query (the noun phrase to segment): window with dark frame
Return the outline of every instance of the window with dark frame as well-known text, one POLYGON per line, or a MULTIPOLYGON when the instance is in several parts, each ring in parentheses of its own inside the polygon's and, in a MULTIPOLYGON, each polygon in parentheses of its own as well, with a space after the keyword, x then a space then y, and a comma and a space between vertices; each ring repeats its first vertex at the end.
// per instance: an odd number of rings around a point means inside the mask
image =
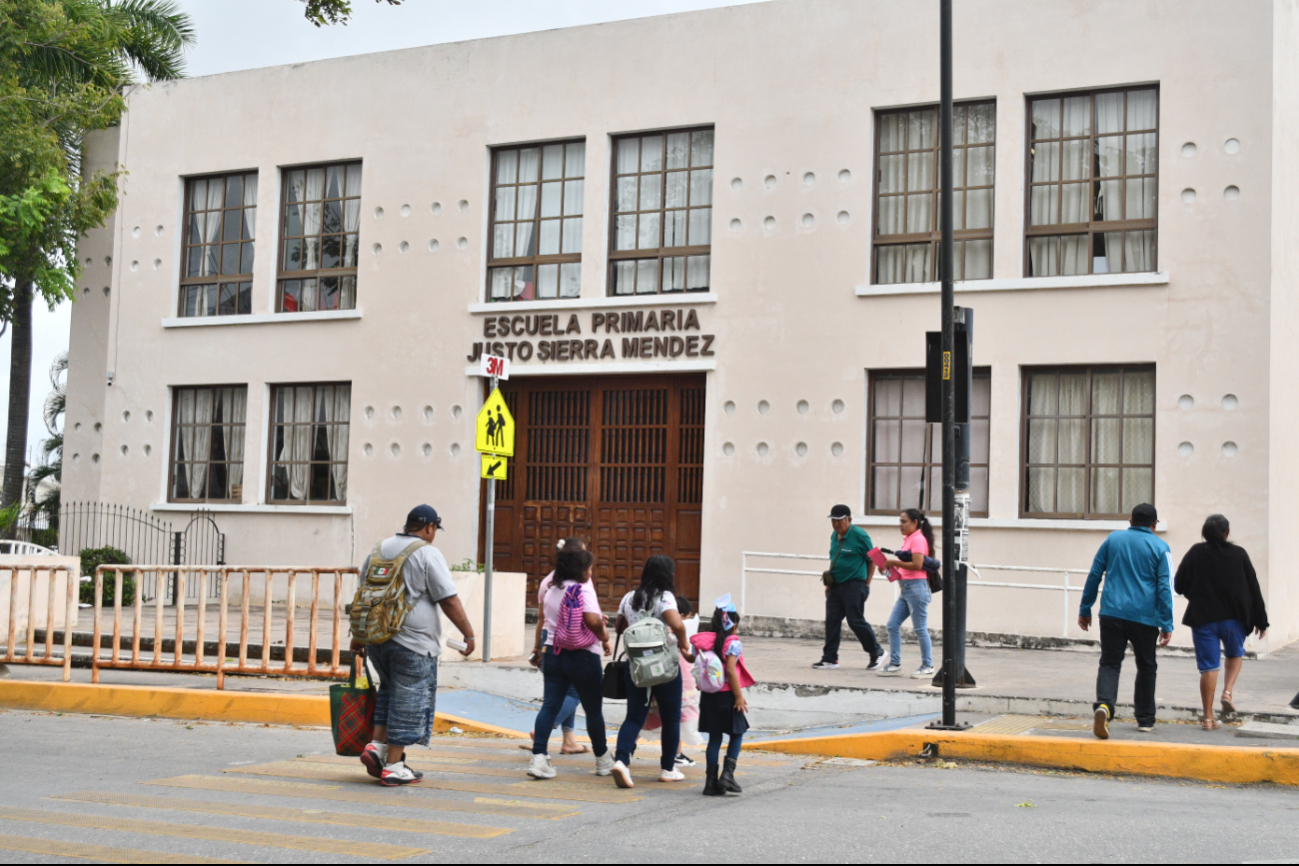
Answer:
POLYGON ((239 386, 178 387, 173 389, 172 444, 168 499, 172 502, 242 502, 245 453, 247 387, 239 386))
MULTIPOLYGON (((941 511, 942 479, 941 425, 925 423, 925 374, 923 370, 900 370, 896 371, 874 371, 870 374, 867 513, 896 514, 907 508, 919 508, 927 512, 941 511)), ((987 516, 990 413, 990 368, 975 368, 971 409, 970 487, 972 516, 987 516)))
POLYGON ((1123 518, 1139 503, 1154 501, 1154 448, 1155 368, 1150 366, 1027 368, 1023 369, 1022 480, 1020 513, 1022 517, 1123 518))
POLYGON ((356 309, 356 273, 359 254, 359 230, 362 165, 358 162, 285 169, 283 173, 280 254, 278 265, 277 312, 300 312, 356 309))
POLYGON ((613 192, 609 294, 617 296, 709 291, 710 283, 714 131, 710 127, 619 137, 614 139, 613 192))
POLYGON ((580 297, 585 161, 584 140, 495 149, 492 158, 491 246, 488 269, 488 296, 490 301, 530 300, 580 297))
POLYGON ((180 284, 178 316, 185 317, 251 314, 252 265, 254 261, 258 172, 240 172, 222 175, 186 179, 185 196, 185 232, 182 256, 183 268, 180 284))
MULTIPOLYGON (((876 112, 876 196, 873 244, 875 285, 938 281, 940 240, 938 106, 928 106, 876 112)), ((954 278, 958 280, 989 279, 992 275, 996 118, 995 101, 959 103, 953 109, 953 175, 954 278)))
POLYGON ((273 504, 306 505, 326 504, 337 505, 346 504, 350 409, 350 384, 346 383, 273 385, 267 502, 273 504))
POLYGON ((1028 98, 1028 178, 1025 270, 1026 276, 1047 276, 1155 271, 1157 264, 1158 87, 1146 86, 1028 98))

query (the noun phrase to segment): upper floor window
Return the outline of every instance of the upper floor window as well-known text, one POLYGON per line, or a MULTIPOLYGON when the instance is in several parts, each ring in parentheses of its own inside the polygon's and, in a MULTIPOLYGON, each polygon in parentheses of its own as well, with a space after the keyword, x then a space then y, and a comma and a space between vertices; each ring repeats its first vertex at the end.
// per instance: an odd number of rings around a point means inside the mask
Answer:
POLYGON ((1125 518, 1135 505, 1154 500, 1154 441, 1155 371, 1153 367, 1106 367, 1027 368, 1023 375, 1023 416, 1024 468, 1022 476, 1021 517, 1125 518))
POLYGON ((356 305, 356 271, 358 259, 361 182, 361 163, 350 163, 292 169, 284 171, 282 228, 277 310, 283 312, 354 309, 356 305))
POLYGON ((347 491, 350 408, 350 383, 274 385, 272 396, 270 471, 268 475, 268 502, 275 504, 345 504, 347 491))
POLYGON ((496 301, 571 298, 580 297, 585 159, 585 142, 578 141, 514 148, 504 148, 493 151, 489 278, 489 300, 496 301))
MULTIPOLYGON (((923 370, 873 371, 870 376, 868 474, 868 513, 895 514, 906 508, 940 512, 942 505, 942 466, 941 425, 925 423, 925 374, 923 370)), ((977 367, 974 372, 971 411, 970 484, 971 514, 986 517, 988 510, 990 394, 990 369, 977 367)))
POLYGON ((711 128, 619 137, 614 141, 614 212, 610 261, 612 295, 630 295, 709 290, 710 274, 714 133, 711 128))
MULTIPOLYGON (((941 241, 938 106, 877 112, 876 119, 877 168, 874 232, 874 284, 933 282, 939 278, 939 254, 941 241)), ((973 102, 953 106, 953 186, 954 278, 958 280, 988 279, 992 274, 995 155, 995 102, 973 102)))
POLYGON ((178 313, 181 317, 251 314, 251 286, 254 251, 258 176, 256 171, 190 179, 186 180, 184 249, 178 313))
POLYGON ((1029 98, 1029 200, 1025 266, 1027 276, 1045 276, 1155 271, 1157 256, 1158 89, 1153 86, 1029 98))
POLYGON ((215 387, 178 387, 173 390, 172 442, 169 502, 242 502, 245 449, 246 386, 219 386, 215 387))

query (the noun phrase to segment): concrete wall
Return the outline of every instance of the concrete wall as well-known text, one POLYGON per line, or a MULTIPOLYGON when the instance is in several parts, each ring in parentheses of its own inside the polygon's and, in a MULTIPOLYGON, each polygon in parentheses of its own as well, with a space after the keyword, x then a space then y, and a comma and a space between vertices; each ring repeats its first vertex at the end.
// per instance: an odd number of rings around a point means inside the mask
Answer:
MULTIPOLYGON (((50 592, 52 583, 54 596, 53 628, 64 628, 68 615, 67 595, 69 578, 75 582, 79 579, 79 558, 63 556, 30 556, 0 555, 0 640, 7 645, 10 625, 14 629, 17 642, 25 642, 29 621, 36 629, 45 629, 50 620, 50 592), (11 602, 15 616, 11 622, 11 602)), ((76 626, 79 618, 78 591, 73 588, 72 625, 76 626)))
MULTIPOLYGON (((75 307, 74 338, 90 345, 70 373, 68 452, 101 455, 101 464, 68 463, 64 489, 139 506, 165 503, 170 386, 248 383, 245 504, 220 511, 229 562, 355 563, 419 501, 431 501, 448 519, 438 543, 452 562, 477 555, 479 478, 470 435, 482 388, 465 366, 488 315, 540 310, 579 314, 587 338, 592 313, 620 307, 606 292, 611 134, 708 123, 716 128, 711 297, 673 298, 669 308, 696 309, 718 352, 713 359, 515 364, 515 375, 701 369, 709 372, 701 599, 737 590, 742 550, 818 553, 827 546, 830 503, 865 504, 866 371, 922 365, 923 332, 938 325, 937 296, 922 290, 895 296, 858 296, 870 281, 873 109, 937 101, 937 6, 872 0, 784 1, 242 72, 132 89, 116 156, 129 170, 118 224, 111 309, 75 307), (580 136, 588 142, 581 302, 483 307, 490 146, 580 136), (262 323, 273 307, 276 216, 281 166, 358 157, 365 162, 357 316, 262 323), (260 171, 253 317, 240 324, 174 328, 183 176, 238 169, 260 171), (353 382, 348 506, 290 510, 263 505, 270 383, 332 380, 353 382), (116 383, 104 389, 96 338, 116 383)), ((1290 21, 1291 5, 1259 0, 1237 3, 968 0, 956 5, 956 97, 997 99, 994 281, 964 285, 957 301, 977 308, 976 363, 992 367, 990 518, 975 523, 973 558, 978 562, 1084 568, 1112 523, 1019 519, 1020 367, 1038 364, 1143 362, 1157 364, 1156 500, 1176 557, 1195 541, 1206 513, 1226 512, 1278 608, 1276 637, 1294 636, 1299 617, 1271 541, 1289 525, 1290 494, 1270 486, 1270 460, 1287 459, 1275 438, 1299 408, 1276 409, 1271 307, 1283 299, 1281 232, 1273 125, 1291 121, 1272 85, 1292 61, 1274 61, 1274 19, 1290 21), (1025 93, 1146 82, 1160 84, 1159 276, 1028 282, 1023 271, 1025 93)), ((972 596, 971 630, 1056 634, 1058 597, 1027 591, 1010 598, 972 596)), ((895 516, 864 520, 879 542, 894 541, 895 516)))

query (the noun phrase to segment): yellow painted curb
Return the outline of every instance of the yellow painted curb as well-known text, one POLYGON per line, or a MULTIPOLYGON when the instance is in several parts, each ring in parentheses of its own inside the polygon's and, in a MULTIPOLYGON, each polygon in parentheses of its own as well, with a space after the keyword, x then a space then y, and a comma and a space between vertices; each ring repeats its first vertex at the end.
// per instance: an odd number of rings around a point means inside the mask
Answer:
MULTIPOLYGON (((280 725, 330 727, 330 709, 328 696, 214 690, 0 680, 0 707, 32 711, 73 713, 280 725)), ((466 732, 495 734, 523 738, 525 734, 438 712, 435 721, 435 732, 445 732, 453 725, 466 732)))
POLYGON ((1113 740, 1106 741, 1036 736, 1002 736, 971 733, 945 733, 908 729, 896 731, 750 743, 743 744, 745 749, 873 760, 885 760, 915 757, 928 745, 936 745, 941 758, 959 758, 1104 773, 1160 776, 1232 783, 1269 782, 1299 786, 1299 749, 1269 749, 1113 740))

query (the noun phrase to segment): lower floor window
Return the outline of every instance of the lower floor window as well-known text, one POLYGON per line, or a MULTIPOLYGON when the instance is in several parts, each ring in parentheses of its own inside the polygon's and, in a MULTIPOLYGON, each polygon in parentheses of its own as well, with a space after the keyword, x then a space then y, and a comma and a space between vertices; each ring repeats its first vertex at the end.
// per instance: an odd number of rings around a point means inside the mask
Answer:
POLYGON ((350 403, 350 383, 273 386, 272 398, 271 443, 268 502, 284 504, 344 504, 347 492, 350 403))
POLYGON ((490 300, 495 301, 577 298, 581 292, 581 262, 568 262, 536 265, 501 267, 492 268, 490 272, 490 300))
POLYGON ((621 259, 613 261, 613 294, 617 296, 683 292, 707 292, 710 287, 710 254, 689 256, 673 256, 645 259, 621 259))
POLYGON ((247 391, 245 386, 174 388, 172 462, 169 495, 170 501, 236 502, 242 501, 243 485, 247 391))
POLYGON ((243 315, 251 313, 251 281, 199 284, 189 284, 181 286, 181 305, 180 316, 191 317, 225 315, 243 315))
POLYGON ((1058 236, 1030 236, 1028 240, 1029 276, 1060 276, 1115 273, 1154 272, 1156 261, 1155 232, 1150 229, 1058 236))
POLYGON ((356 276, 331 276, 280 280, 279 312, 302 312, 356 309, 356 276))

